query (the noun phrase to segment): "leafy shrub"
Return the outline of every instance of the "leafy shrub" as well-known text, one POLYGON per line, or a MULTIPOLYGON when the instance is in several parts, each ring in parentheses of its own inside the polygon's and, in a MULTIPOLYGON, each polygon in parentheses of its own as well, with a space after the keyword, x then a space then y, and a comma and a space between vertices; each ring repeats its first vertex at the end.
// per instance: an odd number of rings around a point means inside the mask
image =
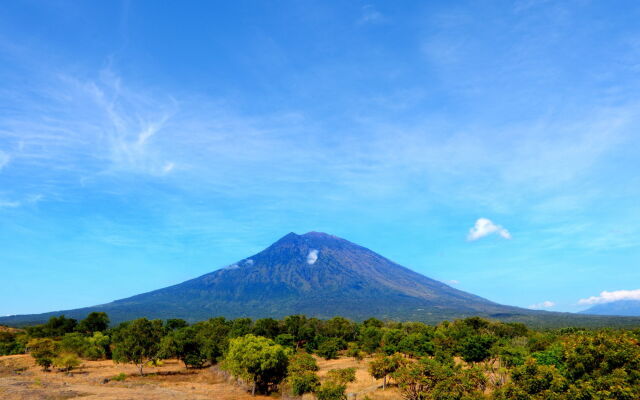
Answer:
POLYGON ((334 359, 338 357, 338 352, 346 348, 346 343, 342 339, 334 337, 324 337, 319 340, 319 344, 316 353, 320 356, 328 360, 330 359, 334 359))
POLYGON ((37 365, 42 366, 44 371, 48 371, 50 366, 53 364, 53 360, 57 354, 55 343, 54 341, 48 338, 38 338, 36 339, 32 339, 28 344, 28 348, 32 357, 34 358, 37 365))
POLYGON ((81 361, 75 353, 62 353, 58 355, 53 359, 53 365, 69 373, 72 369, 81 365, 81 361))

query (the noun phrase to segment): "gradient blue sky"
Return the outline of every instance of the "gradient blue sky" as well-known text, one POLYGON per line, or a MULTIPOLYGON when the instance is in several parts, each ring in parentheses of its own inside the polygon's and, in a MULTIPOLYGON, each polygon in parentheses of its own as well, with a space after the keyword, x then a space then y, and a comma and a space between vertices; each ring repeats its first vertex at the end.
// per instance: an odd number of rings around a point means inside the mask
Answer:
POLYGON ((289 232, 323 231, 349 239, 417 271, 498 302, 526 307, 545 302, 548 310, 584 310, 579 300, 607 291, 640 289, 640 4, 636 1, 478 1, 380 2, 310 1, 165 2, 161 1, 10 1, 0 5, 0 315, 39 312, 93 305, 173 284, 215 270, 259 251, 289 232), (479 218, 492 220, 475 237, 469 232, 479 218))

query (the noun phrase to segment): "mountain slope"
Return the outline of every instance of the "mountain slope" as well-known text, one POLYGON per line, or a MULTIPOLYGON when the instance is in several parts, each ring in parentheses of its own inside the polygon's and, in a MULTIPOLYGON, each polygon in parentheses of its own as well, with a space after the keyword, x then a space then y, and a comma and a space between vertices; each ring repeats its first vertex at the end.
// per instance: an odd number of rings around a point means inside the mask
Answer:
MULTIPOLYGON (((614 320, 609 317, 580 316, 575 314, 542 312, 501 305, 471 294, 461 291, 405 268, 365 248, 331 235, 312 232, 303 235, 288 234, 263 251, 232 265, 180 284, 98 306, 36 315, 16 316, 0 318, 0 323, 17 325, 42 322, 52 315, 64 314, 69 317, 81 318, 91 311, 106 311, 114 323, 143 316, 151 318, 183 318, 192 322, 216 316, 234 317, 281 317, 293 314, 303 314, 323 318, 339 315, 358 320, 371 317, 432 322, 476 315, 504 320, 521 321, 543 326, 582 325, 612 325, 614 320)), ((623 320, 624 324, 640 325, 639 320, 623 320)))
POLYGON ((640 316, 640 300, 620 300, 617 301, 595 305, 588 309, 580 313, 582 314, 602 315, 621 316, 640 316))

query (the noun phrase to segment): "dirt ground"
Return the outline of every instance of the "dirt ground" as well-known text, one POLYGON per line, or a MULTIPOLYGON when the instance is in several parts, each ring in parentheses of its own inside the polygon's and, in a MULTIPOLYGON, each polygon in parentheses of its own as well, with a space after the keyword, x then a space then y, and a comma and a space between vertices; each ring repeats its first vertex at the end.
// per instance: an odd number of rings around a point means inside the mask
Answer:
MULTIPOLYGON (((54 369, 50 372, 44 372, 37 366, 30 355, 0 356, 0 399, 13 400, 57 400, 78 398, 87 399, 143 399, 147 400, 166 399, 191 399, 242 400, 275 398, 264 396, 252 397, 244 388, 230 380, 215 367, 198 370, 188 370, 178 360, 164 360, 162 365, 157 367, 145 367, 145 377, 138 376, 135 366, 128 364, 116 364, 109 360, 103 361, 84 361, 83 366, 74 371, 69 375, 54 369), (122 373, 126 375, 125 381, 117 381, 110 379, 122 373)), ((318 360, 320 368, 319 375, 322 380, 330 369, 353 367, 357 369, 356 382, 349 384, 347 390, 350 399, 364 399, 366 395, 372 400, 400 399, 398 391, 392 387, 384 391, 380 390, 381 380, 374 380, 367 372, 367 359, 357 363, 353 358, 344 358, 337 360, 318 360)), ((304 399, 313 399, 312 395, 306 395, 304 399)))

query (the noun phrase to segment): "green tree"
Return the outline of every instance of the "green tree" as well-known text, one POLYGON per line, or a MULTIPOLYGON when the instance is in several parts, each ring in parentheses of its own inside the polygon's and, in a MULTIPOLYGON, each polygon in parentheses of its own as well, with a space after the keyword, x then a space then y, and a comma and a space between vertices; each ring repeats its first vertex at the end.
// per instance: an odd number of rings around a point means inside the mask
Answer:
POLYGON ((413 357, 420 357, 434 354, 435 350, 434 344, 426 333, 411 333, 402 338, 397 345, 398 351, 413 357))
POLYGON ((183 319, 175 318, 173 319, 167 319, 165 323, 165 328, 167 331, 171 331, 187 327, 189 324, 183 319))
POLYGON ((109 336, 99 331, 93 333, 91 337, 87 338, 87 346, 85 349, 83 356, 84 357, 90 360, 94 360, 103 359, 110 357, 110 345, 111 341, 109 336))
POLYGON ((192 327, 183 327, 183 328, 175 330, 166 335, 161 341, 160 352, 163 358, 168 358, 175 357, 184 363, 187 368, 201 368, 207 359, 204 347, 198 337, 196 328, 192 327))
POLYGON ((336 359, 338 356, 338 352, 346 348, 346 343, 341 338, 333 337, 323 337, 318 340, 319 343, 316 352, 317 355, 322 357, 328 360, 331 359, 336 359))
POLYGON ((469 400, 482 399, 486 383, 486 379, 482 371, 477 368, 464 368, 453 364, 442 364, 430 358, 422 358, 416 362, 408 363, 399 368, 393 375, 398 384, 403 398, 407 400, 469 400))
POLYGON ((267 392, 276 387, 284 378, 287 371, 289 350, 275 343, 270 339, 249 334, 244 336, 236 338, 230 340, 228 350, 222 367, 227 370, 234 376, 252 384, 251 395, 255 395, 256 391, 267 392))
POLYGON ((280 334, 282 329, 280 322, 272 318, 257 319, 253 325, 252 333, 257 336, 261 336, 266 337, 270 339, 274 339, 280 334))
POLYGON ((23 354, 26 349, 26 344, 28 337, 25 333, 18 333, 6 331, 0 331, 0 356, 6 355, 23 354))
POLYGON ((473 363, 487 360, 491 355, 491 349, 496 340, 495 336, 487 335, 472 335, 464 338, 461 342, 460 349, 459 351, 464 361, 473 363))
POLYGON ((315 359, 307 353, 299 352, 292 356, 289 361, 287 376, 287 382, 293 395, 298 396, 315 391, 319 384, 319 380, 316 373, 319 368, 315 359))
POLYGON ((293 348, 295 345, 295 338, 290 334, 286 333, 284 334, 280 334, 275 337, 275 342, 285 347, 288 347, 293 348))
POLYGON ((343 369, 331 369, 327 374, 328 378, 336 383, 344 385, 348 383, 355 382, 356 380, 356 368, 345 368, 343 369))
POLYGON ((83 355, 85 352, 89 344, 89 342, 86 337, 82 334, 78 332, 74 332, 72 333, 68 333, 63 336, 60 344, 60 348, 63 353, 73 353, 79 355, 83 355))
POLYGON ((85 333, 91 335, 96 332, 102 332, 108 329, 110 321, 107 314, 104 312, 91 312, 88 316, 79 323, 77 327, 77 331, 85 333))
POLYGON ((370 354, 375 352, 380 346, 383 334, 382 329, 376 326, 375 326, 372 321, 372 325, 365 325, 365 328, 361 330, 359 337, 359 341, 363 350, 370 354))
POLYGON ((321 335, 328 337, 334 337, 339 338, 345 341, 350 341, 356 338, 357 327, 355 323, 345 318, 341 317, 334 317, 324 322, 324 323, 321 327, 321 335))
POLYGON ((63 315, 56 317, 51 317, 47 323, 26 328, 27 331, 30 337, 35 338, 55 338, 62 337, 63 335, 74 331, 77 325, 77 321, 71 318, 67 318, 63 315))
POLYGON ((315 392, 316 398, 318 400, 347 400, 346 391, 346 385, 337 383, 333 381, 328 381, 319 386, 318 386, 315 392))
POLYGON ((563 378, 554 366, 538 365, 534 359, 528 359, 524 365, 514 369, 511 374, 511 381, 507 383, 503 387, 496 390, 493 395, 494 400, 545 400, 549 399, 566 400, 570 400, 565 395, 569 387, 567 380, 563 378))
POLYGON ((138 367, 140 375, 143 375, 143 368, 146 363, 152 360, 156 360, 160 349, 160 345, 164 331, 162 321, 158 320, 149 320, 145 318, 141 318, 133 321, 116 330, 113 336, 113 359, 117 362, 129 362, 134 364, 138 367))
POLYGON ((76 353, 67 352, 69 353, 62 353, 56 356, 53 360, 53 365, 63 370, 69 374, 72 369, 81 365, 81 362, 76 353))
POLYGON ((44 371, 48 371, 50 366, 53 364, 53 359, 56 357, 57 353, 54 341, 48 338, 37 338, 31 340, 28 344, 28 348, 31 355, 35 360, 36 364, 42 367, 44 371))
POLYGON ((203 353, 211 364, 217 363, 227 349, 229 342, 229 333, 231 329, 231 323, 223 317, 217 317, 193 325, 193 327, 197 333, 196 334, 197 341, 201 343, 203 353))
POLYGON ((391 356, 381 355, 376 356, 369 364, 369 372, 374 378, 379 379, 383 379, 383 390, 386 389, 387 379, 388 376, 393 373, 405 364, 406 362, 401 354, 397 353, 391 356))
POLYGON ((365 354, 362 350, 357 342, 352 342, 348 343, 347 348, 346 355, 350 357, 353 357, 358 362, 362 361, 365 355, 365 354))
POLYGON ((385 329, 381 340, 381 344, 382 350, 385 354, 390 355, 395 353, 399 351, 399 345, 402 340, 406 337, 406 333, 400 329, 385 329))

